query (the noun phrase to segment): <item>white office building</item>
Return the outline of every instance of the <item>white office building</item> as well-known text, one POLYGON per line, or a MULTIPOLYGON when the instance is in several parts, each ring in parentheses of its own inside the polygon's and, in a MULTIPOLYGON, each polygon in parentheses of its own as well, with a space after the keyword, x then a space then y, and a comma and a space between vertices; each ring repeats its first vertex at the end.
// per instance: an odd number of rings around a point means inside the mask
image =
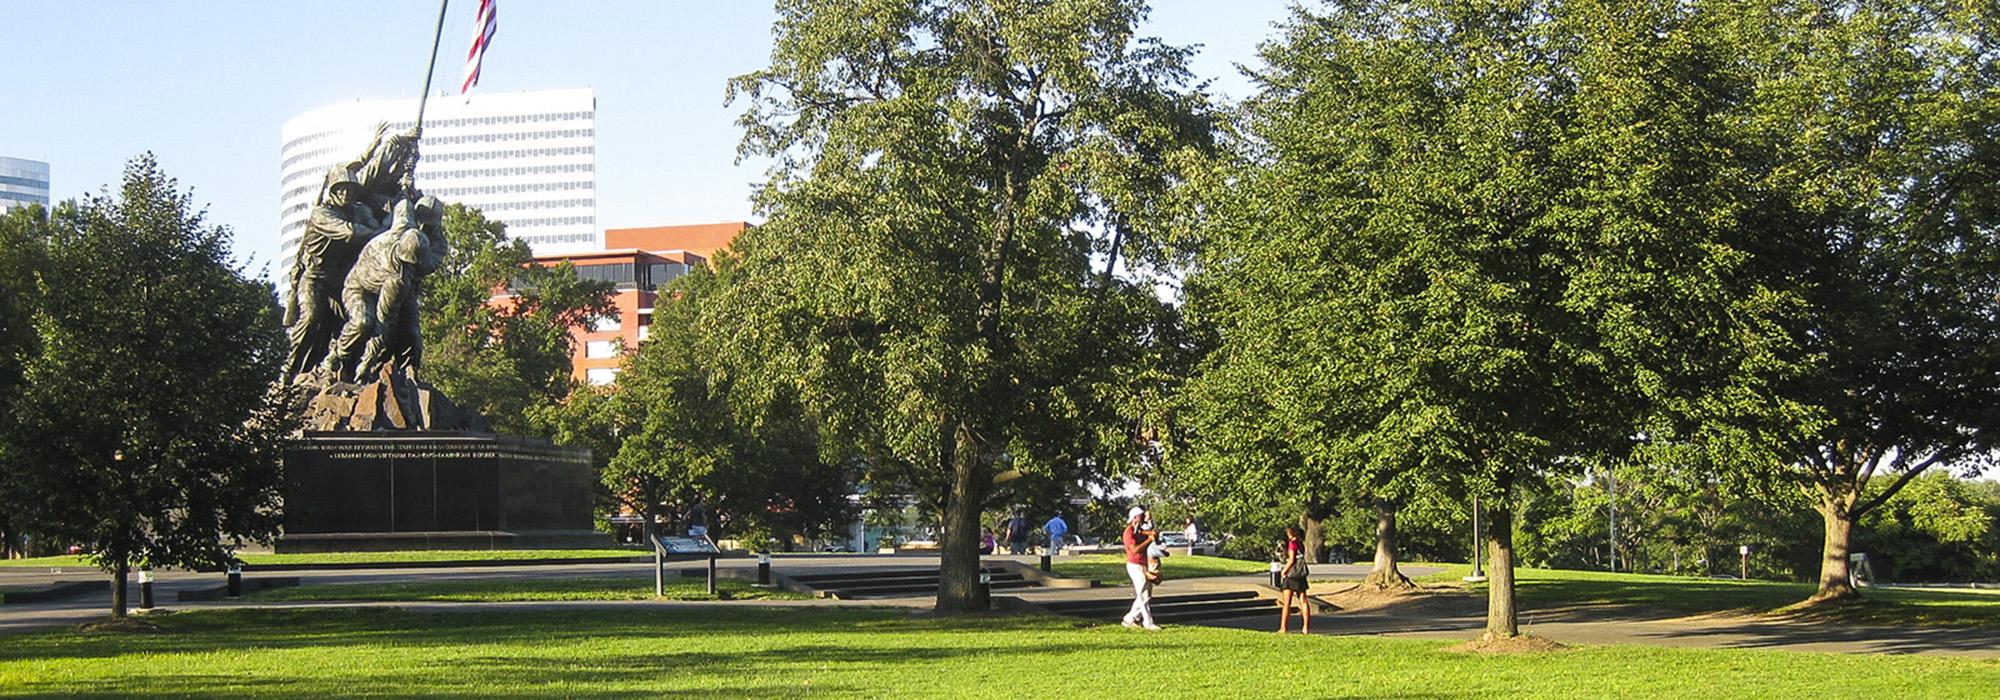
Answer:
MULTIPOLYGON (((505 222, 510 236, 526 241, 538 255, 601 249, 595 214, 594 145, 595 92, 588 88, 432 97, 426 108, 416 177, 418 188, 447 202, 480 209, 489 219, 505 222)), ((330 167, 355 159, 368 144, 377 123, 386 122, 391 133, 406 131, 415 121, 418 99, 345 102, 304 113, 283 124, 281 137, 280 198, 281 260, 290 261, 330 167)))
POLYGON ((44 162, 0 156, 0 213, 32 204, 38 204, 46 208, 50 205, 50 165, 44 162))

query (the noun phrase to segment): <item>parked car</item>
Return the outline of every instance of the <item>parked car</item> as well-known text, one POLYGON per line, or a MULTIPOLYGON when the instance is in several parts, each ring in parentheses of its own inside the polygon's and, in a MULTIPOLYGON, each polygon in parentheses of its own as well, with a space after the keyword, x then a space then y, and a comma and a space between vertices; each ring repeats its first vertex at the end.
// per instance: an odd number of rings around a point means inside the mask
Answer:
MULTIPOLYGON (((1173 553, 1187 553, 1191 544, 1183 532, 1162 532, 1159 537, 1159 543, 1173 553)), ((1193 553, 1203 555, 1215 555, 1218 549, 1218 543, 1203 539, 1192 542, 1193 553)))

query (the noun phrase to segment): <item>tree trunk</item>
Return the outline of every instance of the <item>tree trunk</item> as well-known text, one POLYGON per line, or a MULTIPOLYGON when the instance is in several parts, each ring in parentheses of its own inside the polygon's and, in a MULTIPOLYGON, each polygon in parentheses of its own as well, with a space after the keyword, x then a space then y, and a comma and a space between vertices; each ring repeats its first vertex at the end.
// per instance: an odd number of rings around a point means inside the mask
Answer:
POLYGON ((112 613, 115 618, 127 617, 128 609, 127 581, 130 568, 128 557, 122 554, 116 554, 117 559, 114 565, 112 588, 112 613))
POLYGON ((1489 590, 1486 632, 1483 637, 1487 639, 1510 638, 1519 635, 1515 595, 1515 579, 1512 537, 1513 522, 1510 504, 1503 498, 1489 505, 1487 532, 1489 548, 1488 584, 1489 590))
POLYGON ((1373 566, 1363 582, 1381 589, 1405 589, 1413 587, 1412 582, 1398 569, 1397 546, 1397 509, 1391 504, 1379 501, 1375 507, 1377 517, 1376 544, 1373 566))
POLYGON ((1308 563, 1325 563, 1325 521, 1324 514, 1316 513, 1313 509, 1308 509, 1299 517, 1303 532, 1303 539, 1304 554, 1308 563))
POLYGON ((1853 519, 1851 512, 1854 498, 1843 495, 1823 495, 1819 510, 1824 520, 1824 535, 1821 567, 1818 591, 1806 601, 1812 603, 1854 599, 1860 596, 1851 584, 1849 554, 1853 519))
POLYGON ((656 500, 651 502, 642 502, 638 511, 641 518, 641 534, 645 545, 650 548, 654 546, 654 539, 658 534, 655 520, 658 514, 656 500))
POLYGON ((978 582, 981 566, 979 551, 981 506, 984 502, 990 482, 984 451, 967 428, 960 426, 954 439, 949 442, 954 478, 950 497, 945 505, 942 540, 940 544, 940 584, 934 609, 940 612, 951 613, 984 611, 988 603, 978 582))

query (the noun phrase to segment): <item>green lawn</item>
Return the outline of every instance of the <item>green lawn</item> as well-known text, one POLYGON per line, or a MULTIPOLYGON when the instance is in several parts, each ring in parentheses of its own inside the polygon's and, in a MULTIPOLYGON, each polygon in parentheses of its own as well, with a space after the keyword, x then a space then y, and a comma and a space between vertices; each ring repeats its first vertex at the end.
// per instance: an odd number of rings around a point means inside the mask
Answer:
MULTIPOLYGON (((1169 578, 1191 578, 1251 574, 1268 572, 1268 563, 1198 555, 1174 554, 1163 561, 1162 567, 1163 575, 1169 578)), ((1060 577, 1090 579, 1110 585, 1130 585, 1123 555, 1113 554, 1093 554, 1056 558, 1052 563, 1052 573, 1060 577)))
MULTIPOLYGON (((1527 609, 1582 604, 1626 605, 1682 614, 1729 613, 1778 613, 1810 596, 1817 587, 1807 583, 1724 579, 1587 571, 1522 568, 1516 571, 1518 596, 1527 609)), ((1973 626, 2000 626, 2000 591, 1875 588, 1863 589, 1863 603, 1809 613, 1859 623, 1973 626)), ((1468 565, 1450 565, 1446 571, 1417 579, 1426 582, 1455 582, 1470 571, 1468 565)), ((1484 591, 1484 585, 1473 585, 1474 589, 1484 591)))
MULTIPOLYGON (((602 549, 529 550, 412 550, 408 551, 275 554, 245 554, 240 557, 250 567, 299 564, 400 563, 458 561, 510 561, 544 559, 620 559, 651 556, 651 550, 640 548, 610 548, 602 549)), ((94 568, 80 557, 63 555, 24 559, 0 560, 0 566, 11 567, 94 568)))
POLYGON ((881 610, 716 607, 696 610, 608 610, 418 613, 394 610, 212 610, 152 618, 164 629, 148 633, 51 633, 11 636, 0 647, 0 696, 263 696, 635 697, 667 694, 704 697, 1118 697, 1142 690, 1147 697, 1699 697, 1992 697, 2000 684, 2000 663, 1949 658, 1639 647, 1588 647, 1540 655, 1481 657, 1440 651, 1449 643, 1362 637, 1299 637, 1193 626, 1151 633, 1043 617, 928 618, 881 610))
MULTIPOLYGON (((486 602, 594 600, 645 600, 655 598, 651 579, 628 578, 525 579, 490 580, 486 579, 385 583, 311 585, 265 589, 252 594, 252 598, 262 601, 419 601, 486 602)), ((717 579, 717 591, 725 599, 767 599, 800 600, 810 596, 780 590, 756 588, 748 582, 730 579, 717 579)), ((712 600, 702 579, 668 579, 664 598, 671 600, 712 600)))

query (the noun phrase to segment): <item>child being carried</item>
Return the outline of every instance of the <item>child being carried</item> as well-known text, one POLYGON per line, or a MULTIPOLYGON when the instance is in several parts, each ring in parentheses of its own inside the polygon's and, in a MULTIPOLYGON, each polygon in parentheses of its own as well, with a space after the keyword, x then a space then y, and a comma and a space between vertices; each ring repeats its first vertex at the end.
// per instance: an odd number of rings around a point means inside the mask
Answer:
POLYGON ((1148 521, 1141 525, 1141 531, 1145 533, 1149 543, 1146 553, 1147 562, 1146 567, 1146 575, 1149 582, 1158 583, 1162 580, 1161 569, 1161 560, 1170 555, 1166 548, 1159 543, 1158 534, 1152 522, 1148 521))

